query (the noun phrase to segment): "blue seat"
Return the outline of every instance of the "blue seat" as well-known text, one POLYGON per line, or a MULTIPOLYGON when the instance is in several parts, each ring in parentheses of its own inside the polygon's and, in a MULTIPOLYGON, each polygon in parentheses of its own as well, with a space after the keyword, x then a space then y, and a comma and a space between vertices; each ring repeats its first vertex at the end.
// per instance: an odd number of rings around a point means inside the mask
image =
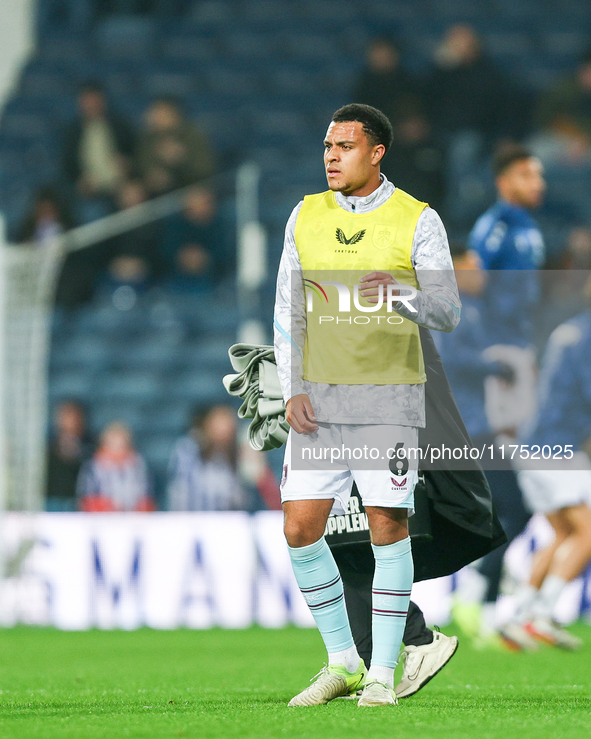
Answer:
POLYGON ((152 371, 165 370, 175 361, 178 351, 176 344, 172 344, 166 341, 155 340, 148 335, 132 343, 125 342, 118 346, 117 355, 117 365, 121 367, 126 367, 132 369, 145 368, 152 371))
POLYGON ((40 39, 40 45, 38 51, 39 56, 48 61, 71 65, 75 68, 76 64, 85 58, 88 52, 88 39, 81 36, 67 33, 53 33, 50 35, 46 35, 40 39))
MULTIPOLYGON (((306 2, 301 3, 301 13, 304 18, 320 23, 325 22, 335 25, 340 24, 354 23, 358 20, 359 8, 359 4, 353 0, 324 0, 320 3, 313 0, 309 0, 306 2)), ((403 3, 389 3, 392 5, 403 5, 403 3)))
MULTIPOLYGON (((308 60, 313 63, 329 60, 339 56, 336 38, 326 35, 320 29, 316 32, 303 33, 295 31, 285 31, 280 33, 282 52, 289 58, 300 61, 308 60)), ((323 3, 317 3, 318 6, 323 5, 323 3)))
POLYGON ((280 46, 276 35, 272 33, 266 33, 246 32, 242 29, 237 31, 228 33, 224 38, 224 42, 228 53, 235 57, 242 59, 259 58, 263 58, 267 59, 280 51, 280 46))
POLYGON ((231 23, 235 16, 236 10, 235 4, 229 0, 206 0, 194 3, 189 14, 189 19, 194 23, 201 26, 218 26, 226 27, 228 23, 231 23))
POLYGON ((101 337, 88 335, 86 336, 75 333, 64 341, 56 344, 52 347, 52 354, 61 354, 60 362, 81 367, 86 367, 95 370, 100 370, 107 366, 111 358, 111 352, 108 344, 101 337))
POLYGON ((165 61, 176 60, 189 64, 197 64, 201 65, 215 59, 216 55, 216 47, 213 38, 199 37, 192 35, 181 35, 179 36, 169 36, 163 39, 161 45, 161 53, 165 61))
POLYGON ((241 97, 258 92, 261 84, 256 73, 248 70, 238 70, 232 67, 215 65, 216 66, 210 66, 205 70, 205 78, 209 88, 219 94, 226 94, 237 95, 241 97))
POLYGON ((206 403, 224 402, 228 396, 222 383, 222 373, 209 371, 191 370, 168 378, 165 390, 166 394, 173 398, 185 400, 189 406, 206 403))
POLYGON ((140 59, 151 56, 153 52, 156 29, 154 20, 148 17, 132 16, 113 16, 107 18, 98 25, 95 32, 95 38, 99 52, 104 56, 111 59, 140 59))
POLYGON ((134 434, 140 432, 143 428, 143 414, 140 407, 135 403, 126 403, 119 401, 115 403, 107 401, 97 402, 96 400, 90 405, 89 419, 91 428, 94 433, 98 435, 110 424, 114 422, 123 422, 128 425, 134 434))
POLYGON ((561 59, 565 56, 574 63, 578 62, 579 57, 587 50, 589 43, 589 36, 586 30, 558 30, 543 34, 543 45, 546 53, 550 58, 561 59))
POLYGON ((63 399, 77 399, 83 401, 88 399, 93 382, 93 374, 79 371, 70 371, 54 374, 50 374, 49 381, 49 396, 54 402, 63 399))
POLYGON ((196 369, 210 369, 218 371, 221 373, 229 373, 233 371, 229 360, 228 351, 229 347, 236 342, 235 335, 231 335, 212 338, 197 342, 191 345, 187 345, 179 349, 177 356, 177 366, 196 369))
POLYGON ((193 407, 184 401, 173 401, 167 397, 154 402, 152 405, 147 407, 143 415, 143 421, 144 425, 142 429, 144 433, 161 434, 179 436, 183 434, 188 427, 193 407))
POLYGON ((191 73, 156 71, 144 76, 143 82, 143 89, 145 94, 150 97, 156 98, 170 95, 182 98, 192 93, 195 88, 195 75, 191 73))
POLYGON ((176 441, 176 436, 166 436, 156 435, 158 436, 144 437, 138 445, 138 448, 146 460, 149 466, 157 472, 162 473, 166 471, 174 445, 176 441))
POLYGON ((264 24, 276 28, 285 25, 293 24, 294 18, 294 10, 292 6, 282 2, 275 2, 272 0, 246 0, 242 5, 242 14, 247 22, 252 21, 258 26, 264 24))
POLYGON ((94 397, 109 400, 120 399, 129 402, 147 403, 153 400, 160 391, 161 385, 159 374, 145 370, 115 372, 113 373, 104 373, 95 384, 92 391, 94 397))

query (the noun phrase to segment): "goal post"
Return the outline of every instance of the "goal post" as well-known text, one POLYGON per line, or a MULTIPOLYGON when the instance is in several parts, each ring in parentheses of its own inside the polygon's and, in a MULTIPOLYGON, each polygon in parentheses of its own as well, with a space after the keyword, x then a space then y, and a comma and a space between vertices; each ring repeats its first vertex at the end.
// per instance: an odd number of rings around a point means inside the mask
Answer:
MULTIPOLYGON (((194 185, 162 196, 74 229, 40 243, 16 245, 7 244, 0 214, 0 510, 41 511, 44 503, 48 418, 48 372, 52 318, 56 285, 65 256, 180 211, 194 185)), ((258 294, 266 274, 265 233, 258 221, 258 198, 259 176, 257 166, 246 163, 236 171, 222 173, 196 186, 212 186, 234 196, 236 211, 240 295, 238 302, 242 321, 249 326, 258 315, 251 307, 259 305, 258 294)))

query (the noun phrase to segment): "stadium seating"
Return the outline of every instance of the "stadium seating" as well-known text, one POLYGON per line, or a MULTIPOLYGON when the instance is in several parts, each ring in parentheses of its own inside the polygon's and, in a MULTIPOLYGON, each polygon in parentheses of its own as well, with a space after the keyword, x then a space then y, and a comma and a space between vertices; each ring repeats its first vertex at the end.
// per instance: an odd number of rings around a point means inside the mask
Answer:
MULTIPOLYGON (((96 78, 105 84, 114 109, 137 125, 150 99, 169 93, 183 99, 188 113, 207 127, 223 161, 234 167, 241 161, 256 160, 263 169, 260 206, 262 219, 268 229, 271 270, 278 262, 285 220, 303 192, 317 191, 325 186, 319 161, 320 142, 329 114, 345 101, 363 61, 365 43, 374 34, 394 34, 403 40, 406 50, 404 63, 418 73, 427 71, 435 42, 451 22, 470 21, 484 37, 490 55, 530 89, 541 89, 573 66, 588 42, 589 6, 585 0, 562 0, 560 7, 537 0, 502 0, 481 4, 466 0, 392 2, 388 0, 273 0, 202 0, 194 2, 185 17, 165 19, 142 16, 105 18, 94 26, 89 39, 62 27, 45 28, 0 119, 0 197, 10 230, 21 220, 34 189, 59 178, 61 139, 64 125, 74 116, 76 88, 82 80, 96 78)), ((223 301, 215 310, 207 298, 154 292, 141 296, 131 311, 118 310, 108 296, 65 317, 55 317, 50 378, 51 399, 73 396, 89 403, 93 431, 98 432, 107 420, 121 416, 130 422, 147 457, 161 476, 172 442, 184 429, 191 407, 199 403, 227 400, 220 383, 220 373, 229 369, 224 351, 234 339, 238 321, 236 310, 223 301)), ((580 205, 580 212, 591 219, 587 196, 591 172, 561 169, 551 187, 580 205)), ((474 172, 472 180, 486 189, 488 173, 474 172)), ((271 286, 264 297, 270 311, 271 286)))

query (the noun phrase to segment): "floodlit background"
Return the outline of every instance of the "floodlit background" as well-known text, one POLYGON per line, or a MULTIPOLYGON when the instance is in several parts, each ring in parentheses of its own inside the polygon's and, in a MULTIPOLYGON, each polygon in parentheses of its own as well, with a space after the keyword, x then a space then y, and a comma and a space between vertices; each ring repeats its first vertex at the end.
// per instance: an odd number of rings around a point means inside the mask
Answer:
MULTIPOLYGON (((0 212, 4 221, 0 257, 0 486, 3 510, 3 622, 55 623, 69 629, 87 625, 226 625, 220 585, 229 570, 220 571, 211 531, 237 530, 236 553, 260 593, 255 604, 246 593, 240 623, 305 623, 282 550, 278 488, 283 452, 253 453, 220 378, 231 370, 226 349, 238 340, 270 343, 275 279, 287 217, 304 194, 325 189, 320 145, 331 114, 347 101, 367 102, 385 110, 397 135, 384 169, 393 182, 438 209, 453 240, 465 240, 477 217, 495 201, 490 155, 501 141, 523 141, 544 161, 548 186, 545 203, 536 215, 546 242, 544 293, 552 308, 536 315, 535 348, 541 354, 551 329, 584 308, 581 271, 591 269, 591 6, 583 0, 492 0, 483 4, 459 0, 338 1, 276 0, 0 0, 0 212), (166 572, 177 572, 168 594, 179 602, 177 611, 146 616, 143 581, 167 583, 166 572), (136 516, 92 519, 74 511, 105 512, 115 510, 152 511, 153 521, 136 516), (67 598, 81 596, 70 576, 88 591, 74 619, 67 598), (97 495, 106 478, 117 492, 117 505, 97 495), (271 525, 275 550, 264 548, 261 531, 271 525), (167 516, 154 511, 177 511, 175 533, 167 516)), ((506 587, 526 577, 531 550, 549 535, 539 520, 516 545, 506 587)), ((416 594, 430 619, 443 623, 448 616, 452 579, 416 594)), ((588 575, 571 586, 562 605, 565 621, 589 609, 591 586, 588 575)))

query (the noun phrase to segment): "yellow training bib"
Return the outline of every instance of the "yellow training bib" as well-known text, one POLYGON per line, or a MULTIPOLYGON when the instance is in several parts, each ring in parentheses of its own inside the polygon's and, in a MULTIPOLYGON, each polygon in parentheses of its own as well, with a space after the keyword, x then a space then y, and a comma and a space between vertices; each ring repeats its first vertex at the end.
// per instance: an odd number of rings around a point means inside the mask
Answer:
POLYGON ((302 266, 306 296, 307 331, 304 352, 304 380, 333 384, 415 384, 426 382, 418 325, 396 313, 391 307, 400 299, 394 296, 376 307, 357 294, 361 277, 375 271, 390 272, 398 282, 417 288, 416 278, 411 261, 411 251, 417 221, 426 205, 397 188, 391 197, 377 209, 363 214, 349 213, 339 206, 332 191, 306 196, 296 222, 295 240, 302 266))

